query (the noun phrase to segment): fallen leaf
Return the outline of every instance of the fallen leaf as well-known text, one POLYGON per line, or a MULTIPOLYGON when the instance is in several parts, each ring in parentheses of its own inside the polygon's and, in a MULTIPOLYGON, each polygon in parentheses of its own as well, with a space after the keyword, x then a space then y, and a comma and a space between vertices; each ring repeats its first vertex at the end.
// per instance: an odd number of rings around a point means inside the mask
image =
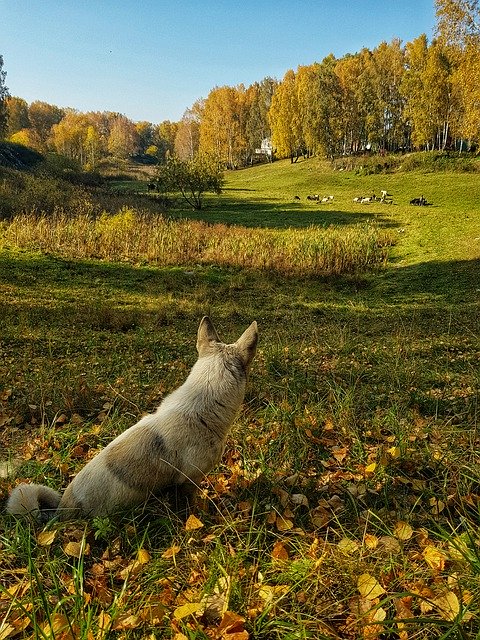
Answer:
POLYGON ((66 544, 63 548, 64 552, 69 556, 79 558, 83 555, 89 555, 90 551, 89 543, 78 542, 72 541, 66 544))
POLYGON ((203 527, 204 527, 204 525, 195 515, 191 514, 188 518, 185 524, 185 530, 187 531, 191 531, 199 529, 203 527))
POLYGON ((98 632, 95 640, 103 640, 110 629, 111 620, 111 616, 109 614, 102 610, 98 617, 98 632))
POLYGON ((181 620, 200 611, 203 611, 203 604, 199 602, 193 602, 191 603, 187 603, 176 608, 173 613, 173 617, 177 620, 181 620))
POLYGON ((439 610, 441 617, 445 620, 453 621, 457 617, 460 612, 460 604, 457 597, 455 593, 450 590, 441 597, 434 600, 435 607, 439 610))
POLYGON ((53 542, 56 536, 57 531, 42 531, 38 533, 37 538, 37 543, 41 546, 50 546, 53 542))
POLYGON ((374 462, 365 467, 365 474, 367 475, 371 475, 375 472, 377 465, 377 464, 378 463, 374 462))
POLYGON ((181 551, 181 547, 177 546, 178 545, 173 545, 165 551, 162 555, 162 558, 169 559, 169 558, 173 558, 181 551))
POLYGON ((10 637, 11 637, 17 633, 17 631, 15 627, 8 623, 4 621, 2 621, 0 625, 0 640, 5 640, 10 637))
POLYGON ((442 551, 431 545, 427 545, 424 549, 422 554, 426 563, 430 566, 429 567, 435 571, 441 571, 444 569, 447 558, 445 554, 442 551))
POLYGON ((385 593, 385 589, 381 586, 375 577, 367 573, 360 575, 357 581, 357 587, 361 596, 367 599, 372 600, 379 597, 385 593))
POLYGON ((355 541, 351 539, 347 538, 342 538, 339 542, 337 546, 344 554, 351 555, 359 550, 359 544, 355 541))
POLYGON ((136 629, 140 627, 142 623, 141 619, 138 616, 130 614, 126 614, 116 619, 111 629, 117 631, 125 630, 129 630, 136 629))
POLYGON ((401 552, 401 546, 398 540, 391 536, 382 536, 379 541, 380 544, 384 551, 391 554, 397 554, 401 552))
POLYGON ((278 516, 276 520, 276 526, 278 530, 278 531, 283 532, 290 530, 294 527, 293 523, 290 519, 282 517, 283 516, 279 515, 278 516))
POLYGON ((249 636, 248 632, 244 629, 245 619, 234 612, 226 611, 223 616, 222 620, 217 630, 220 633, 220 637, 226 640, 248 640, 249 636))
POLYGON ((149 552, 142 548, 141 547, 138 551, 137 556, 137 562, 141 564, 145 564, 148 563, 151 559, 149 552))
POLYGON ((272 558, 284 561, 289 559, 289 555, 282 541, 277 541, 274 545, 272 552, 272 558))
POLYGON ((399 521, 395 524, 393 533, 397 539, 404 541, 409 540, 413 534, 413 529, 407 522, 399 521))
POLYGON ((379 546, 379 541, 378 537, 372 534, 365 534, 364 539, 365 546, 369 549, 375 549, 379 546))

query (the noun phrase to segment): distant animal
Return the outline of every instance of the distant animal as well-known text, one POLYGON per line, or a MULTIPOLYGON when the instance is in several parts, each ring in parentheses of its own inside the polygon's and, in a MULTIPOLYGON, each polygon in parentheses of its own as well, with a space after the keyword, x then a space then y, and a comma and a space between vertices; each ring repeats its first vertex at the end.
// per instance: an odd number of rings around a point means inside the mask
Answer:
POLYGON ((374 202, 376 198, 375 194, 370 195, 372 196, 362 197, 361 202, 362 203, 367 203, 374 202))
POLYGON ((328 196, 324 196, 321 200, 322 203, 329 203, 333 202, 334 198, 333 194, 328 196))
POLYGON ((431 203, 428 203, 426 199, 425 199, 423 195, 422 195, 418 198, 413 198, 410 202, 411 205, 420 206, 431 206, 431 203))
POLYGON ((381 193, 380 201, 384 203, 389 203, 390 205, 393 201, 393 195, 388 193, 386 190, 382 190, 381 193))
POLYGON ((249 368, 256 351, 258 336, 257 322, 253 322, 232 345, 221 342, 211 320, 205 316, 200 323, 197 335, 198 359, 184 383, 164 399, 154 414, 147 415, 112 441, 84 467, 67 487, 63 496, 46 486, 35 484, 19 484, 12 492, 7 504, 7 512, 16 516, 31 515, 43 522, 55 516, 62 520, 78 517, 106 516, 124 508, 144 503, 151 494, 157 494, 174 485, 186 499, 192 498, 201 481, 220 461, 229 430, 243 400, 249 368))
POLYGON ((319 201, 320 197, 319 194, 314 194, 316 195, 308 195, 306 199, 312 201, 319 201))
POLYGON ((294 200, 300 200, 300 196, 296 195, 294 196, 294 200))

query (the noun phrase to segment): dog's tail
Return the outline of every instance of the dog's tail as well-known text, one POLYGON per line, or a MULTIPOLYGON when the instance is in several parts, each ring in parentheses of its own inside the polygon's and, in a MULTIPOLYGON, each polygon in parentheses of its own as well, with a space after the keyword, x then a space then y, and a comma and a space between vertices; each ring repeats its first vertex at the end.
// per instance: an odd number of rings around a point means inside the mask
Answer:
POLYGON ((54 517, 62 496, 52 489, 43 485, 37 484, 20 484, 14 488, 7 502, 6 511, 15 516, 31 516, 42 522, 46 522, 54 517))

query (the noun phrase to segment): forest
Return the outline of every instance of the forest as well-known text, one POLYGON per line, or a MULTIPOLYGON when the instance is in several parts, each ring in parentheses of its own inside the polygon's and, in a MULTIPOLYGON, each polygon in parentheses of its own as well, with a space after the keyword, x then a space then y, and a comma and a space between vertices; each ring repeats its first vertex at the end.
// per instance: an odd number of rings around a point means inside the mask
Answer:
POLYGON ((228 168, 243 167, 265 158, 260 149, 263 140, 271 141, 275 158, 296 158, 300 154, 332 158, 373 151, 378 153, 418 150, 476 150, 480 139, 480 53, 479 10, 476 2, 436 0, 437 23, 434 37, 430 42, 424 33, 406 44, 397 39, 338 58, 331 54, 319 62, 287 70, 282 80, 267 77, 249 86, 217 86, 187 109, 179 122, 134 122, 121 113, 103 112, 83 112, 38 101, 29 104, 20 97, 9 96, 5 86, 1 96, 0 131, 8 140, 31 147, 41 152, 54 151, 78 162, 87 170, 97 170, 106 157, 123 158, 138 156, 145 162, 162 162, 174 155, 181 159, 193 158, 197 152, 213 154, 228 168))

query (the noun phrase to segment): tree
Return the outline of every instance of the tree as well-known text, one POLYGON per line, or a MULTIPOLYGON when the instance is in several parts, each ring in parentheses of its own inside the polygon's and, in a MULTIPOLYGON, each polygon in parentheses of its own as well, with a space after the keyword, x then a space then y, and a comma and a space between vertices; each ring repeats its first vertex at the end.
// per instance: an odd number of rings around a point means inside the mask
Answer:
POLYGON ((452 77, 453 91, 459 103, 459 112, 458 133, 459 137, 468 139, 478 145, 480 142, 480 84, 477 79, 480 78, 480 47, 474 41, 470 41, 466 46, 462 56, 452 77))
POLYGON ((362 107, 364 102, 356 90, 358 80, 363 70, 361 56, 357 54, 355 55, 348 55, 337 61, 335 68, 335 72, 339 80, 340 100, 341 144, 341 150, 343 154, 346 154, 359 151, 360 148, 366 144, 365 137, 365 126, 362 107))
POLYGON ((442 43, 453 47, 462 49, 473 39, 478 39, 480 36, 480 8, 478 0, 435 0, 437 23, 436 31, 442 43))
POLYGON ((153 145, 154 129, 152 123, 146 121, 136 122, 135 126, 138 136, 139 148, 139 152, 142 154, 147 153, 147 149, 153 145))
POLYGON ((290 157, 292 162, 299 149, 304 147, 304 141, 302 135, 301 116, 300 118, 299 106, 295 86, 295 74, 293 70, 288 70, 274 92, 269 110, 268 117, 272 132, 272 142, 279 157, 290 157))
POLYGON ((449 58, 445 48, 440 41, 435 41, 429 47, 425 34, 406 45, 406 55, 407 67, 402 84, 402 91, 405 97, 404 117, 408 120, 412 130, 411 136, 413 144, 417 147, 428 149, 444 149, 448 143, 454 110, 454 98, 452 92, 452 77, 449 58))
POLYGON ((238 87, 215 87, 209 94, 205 101, 200 126, 200 137, 199 148, 202 153, 213 154, 223 162, 226 167, 233 168, 239 164, 243 164, 246 149, 245 130, 245 88, 240 84, 238 87))
POLYGON ((58 153, 78 162, 83 166, 87 161, 86 141, 89 124, 88 120, 85 114, 79 113, 73 110, 69 110, 58 124, 53 125, 51 132, 51 139, 55 148, 58 153))
POLYGON ((28 115, 28 105, 26 101, 18 97, 8 97, 6 100, 6 105, 8 121, 7 126, 7 135, 8 137, 30 126, 30 123, 28 115))
POLYGON ((198 151, 199 147, 200 131, 200 125, 203 109, 203 102, 199 100, 195 102, 193 106, 185 111, 181 120, 178 124, 174 146, 174 152, 180 160, 192 159, 198 151))
POLYGON ((218 159, 208 154, 197 154, 193 159, 181 160, 176 157, 169 158, 164 164, 158 166, 157 181, 160 191, 167 193, 179 191, 186 202, 196 210, 202 209, 204 193, 209 192, 220 194, 223 186, 224 178, 218 159))
POLYGON ((246 93, 246 109, 245 134, 247 149, 247 155, 251 157, 255 151, 255 149, 260 147, 262 140, 271 137, 271 130, 268 118, 268 113, 274 92, 278 82, 266 76, 260 83, 257 82, 248 87, 246 93))
POLYGON ((375 118, 372 133, 373 140, 381 149, 392 150, 404 146, 405 138, 403 123, 403 97, 400 89, 405 67, 405 53, 400 41, 396 38, 390 43, 383 42, 372 52, 371 78, 375 95, 375 118))
POLYGON ((8 115, 6 101, 9 95, 8 89, 5 84, 6 73, 3 69, 3 57, 4 56, 0 55, 0 140, 6 135, 7 129, 7 125, 8 115))
POLYGON ((133 122, 123 115, 119 114, 115 114, 112 122, 108 139, 108 150, 114 157, 121 158, 127 158, 137 153, 139 146, 139 135, 133 122))
POLYGON ((56 106, 40 101, 35 101, 30 104, 28 113, 31 129, 31 139, 34 146, 40 151, 44 151, 48 150, 50 136, 53 125, 57 124, 61 121, 65 114, 64 110, 56 106))

